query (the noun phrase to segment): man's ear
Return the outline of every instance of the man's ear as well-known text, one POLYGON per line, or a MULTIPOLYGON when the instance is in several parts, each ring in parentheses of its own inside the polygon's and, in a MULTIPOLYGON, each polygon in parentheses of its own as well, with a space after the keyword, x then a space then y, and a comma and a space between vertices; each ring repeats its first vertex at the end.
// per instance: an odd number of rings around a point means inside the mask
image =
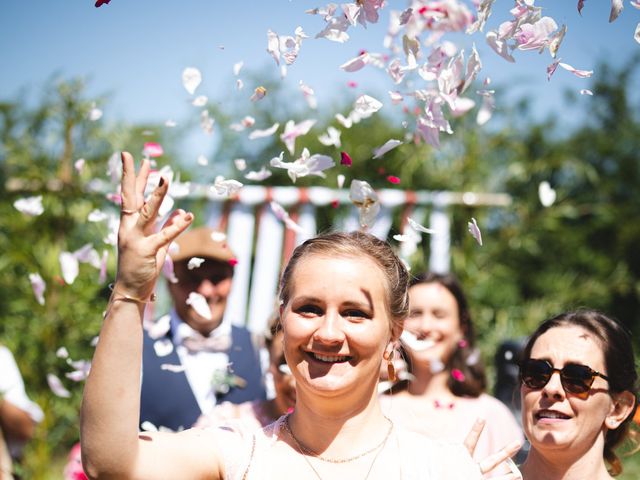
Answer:
POLYGON ((608 429, 613 430, 619 427, 624 421, 634 410, 636 399, 635 395, 629 391, 624 391, 613 395, 612 396, 612 405, 610 411, 605 420, 605 424, 608 429))

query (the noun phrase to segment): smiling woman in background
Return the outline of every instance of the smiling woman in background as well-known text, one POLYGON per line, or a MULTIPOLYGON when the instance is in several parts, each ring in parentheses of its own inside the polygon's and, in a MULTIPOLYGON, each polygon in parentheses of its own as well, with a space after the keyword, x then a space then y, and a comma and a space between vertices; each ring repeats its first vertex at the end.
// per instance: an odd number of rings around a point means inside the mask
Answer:
POLYGON ((614 450, 627 436, 637 401, 638 386, 630 333, 619 323, 596 311, 581 310, 561 314, 542 323, 529 339, 524 351, 521 369, 521 388, 523 427, 532 448, 521 468, 525 480, 606 480, 622 472, 622 466, 614 450))
POLYGON ((476 449, 475 458, 482 458, 506 443, 522 440, 522 433, 513 415, 503 403, 485 393, 486 379, 479 352, 475 347, 475 334, 467 301, 459 281, 451 274, 425 273, 414 278, 409 289, 409 312, 401 339, 403 353, 408 365, 409 379, 392 388, 393 395, 383 395, 381 399, 384 410, 398 423, 410 429, 435 438, 462 441, 477 418, 484 418, 487 422, 476 449))

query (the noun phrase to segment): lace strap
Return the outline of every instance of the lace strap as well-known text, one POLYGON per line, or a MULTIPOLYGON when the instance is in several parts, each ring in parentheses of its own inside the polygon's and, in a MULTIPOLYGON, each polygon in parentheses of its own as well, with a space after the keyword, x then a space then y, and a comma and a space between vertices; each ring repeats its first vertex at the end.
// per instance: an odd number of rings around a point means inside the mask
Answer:
POLYGON ((242 480, 247 480, 250 468, 253 461, 253 458, 255 453, 256 441, 256 436, 254 433, 252 436, 252 446, 250 455, 248 463, 246 468, 242 477, 242 480))

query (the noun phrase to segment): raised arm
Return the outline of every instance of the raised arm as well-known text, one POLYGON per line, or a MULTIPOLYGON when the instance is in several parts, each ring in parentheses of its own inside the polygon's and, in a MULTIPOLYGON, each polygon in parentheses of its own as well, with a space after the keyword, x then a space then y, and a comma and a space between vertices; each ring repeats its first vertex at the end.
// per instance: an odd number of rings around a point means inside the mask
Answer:
POLYGON ((83 464, 90 478, 146 479, 187 478, 217 478, 218 462, 210 440, 201 438, 208 435, 202 431, 189 431, 178 434, 138 434, 143 336, 142 323, 145 305, 151 298, 170 243, 193 221, 193 214, 178 210, 172 214, 159 231, 154 231, 160 205, 168 189, 168 183, 164 178, 145 203, 144 193, 150 169, 149 160, 144 160, 136 176, 132 155, 123 152, 122 157, 123 171, 121 185, 122 202, 121 219, 118 235, 118 266, 116 280, 103 323, 90 374, 86 381, 81 412, 81 437, 83 464))

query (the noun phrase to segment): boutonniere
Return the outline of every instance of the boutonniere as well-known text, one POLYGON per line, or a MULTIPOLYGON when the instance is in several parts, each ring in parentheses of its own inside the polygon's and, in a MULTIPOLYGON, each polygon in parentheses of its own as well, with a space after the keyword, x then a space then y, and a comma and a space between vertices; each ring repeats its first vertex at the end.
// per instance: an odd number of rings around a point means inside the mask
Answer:
POLYGON ((245 379, 233 373, 229 364, 228 366, 215 370, 212 376, 211 383, 212 388, 216 394, 227 394, 231 388, 245 388, 247 383, 245 379))

